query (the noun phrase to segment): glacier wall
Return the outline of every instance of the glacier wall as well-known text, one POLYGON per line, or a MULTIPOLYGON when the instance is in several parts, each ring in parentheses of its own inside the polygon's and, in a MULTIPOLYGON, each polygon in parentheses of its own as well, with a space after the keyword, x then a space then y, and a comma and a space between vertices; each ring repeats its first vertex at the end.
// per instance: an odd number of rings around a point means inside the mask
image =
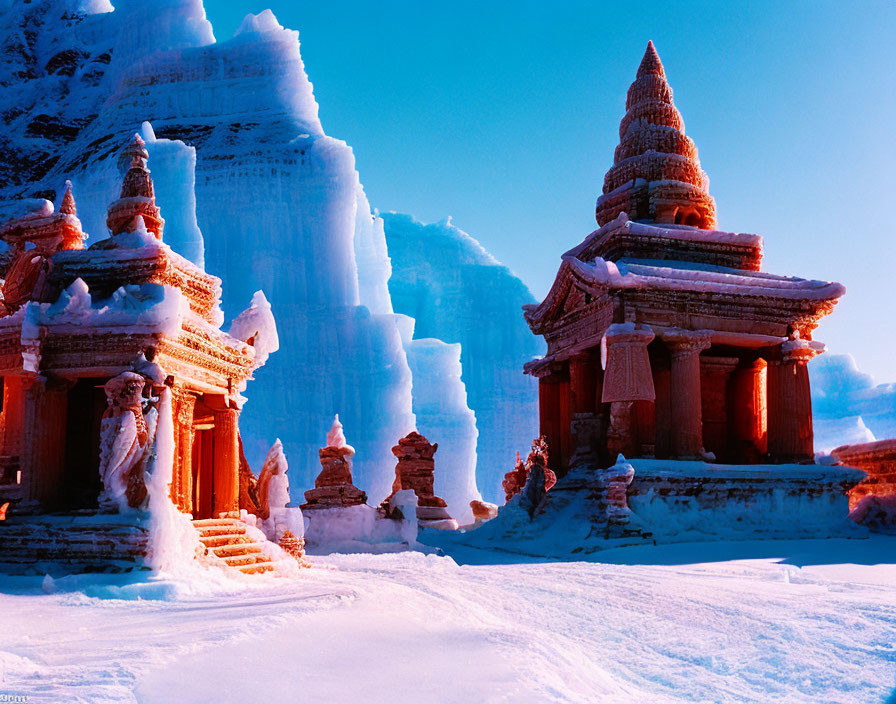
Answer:
POLYGON ((824 354, 813 359, 809 364, 816 452, 826 453, 840 445, 867 442, 875 440, 896 437, 896 383, 876 384, 872 376, 859 370, 853 357, 848 354, 824 354))
POLYGON ((382 218, 392 266, 389 288, 394 309, 416 320, 414 335, 418 338, 436 338, 448 343, 460 343, 462 375, 469 405, 475 414, 479 435, 477 447, 477 476, 479 488, 485 499, 502 505, 504 494, 500 484, 504 474, 513 469, 516 450, 525 455, 538 431, 537 379, 522 374, 522 364, 545 352, 543 341, 532 334, 522 317, 521 306, 536 301, 522 281, 487 252, 475 239, 446 220, 432 224, 423 224, 407 214, 383 213, 382 218))
POLYGON ((241 424, 248 460, 257 467, 275 436, 283 439, 294 487, 310 486, 319 469, 317 456, 334 413, 338 412, 356 449, 355 480, 376 501, 390 492, 395 463, 390 447, 417 424, 415 409, 432 441, 439 442, 445 472, 437 463, 437 485, 454 513, 463 519, 476 492, 475 419, 466 402, 456 346, 410 339, 403 317, 394 313, 388 285, 391 267, 382 221, 371 214, 348 144, 325 135, 300 53, 298 33, 281 27, 270 11, 248 16, 233 38, 217 43, 200 0, 116 0, 114 9, 103 0, 34 0, 29 4, 0 1, 0 219, 12 199, 35 195, 56 199, 66 178, 72 179, 80 217, 93 242, 106 236, 105 209, 120 189, 119 152, 135 132, 143 129, 170 245, 224 280, 224 312, 231 320, 260 288, 268 297, 279 325, 281 347, 250 385, 241 424), (444 384, 444 395, 434 395, 433 383, 444 384))

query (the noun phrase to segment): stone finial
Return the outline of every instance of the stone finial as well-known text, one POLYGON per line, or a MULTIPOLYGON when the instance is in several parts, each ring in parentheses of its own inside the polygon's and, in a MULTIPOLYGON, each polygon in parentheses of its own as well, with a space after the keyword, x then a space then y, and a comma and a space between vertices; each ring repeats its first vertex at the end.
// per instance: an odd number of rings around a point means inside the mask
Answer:
POLYGON ((337 414, 330 430, 327 435, 327 446, 319 450, 319 458, 322 469, 315 481, 315 488, 304 492, 306 501, 301 507, 303 511, 318 509, 355 506, 366 503, 367 495, 353 484, 351 460, 355 452, 354 448, 347 444, 342 425, 337 414))
POLYGON ((145 141, 136 133, 133 141, 122 153, 120 162, 129 162, 129 167, 124 176, 119 199, 113 202, 109 207, 107 215, 107 226, 113 235, 135 232, 137 216, 141 216, 148 231, 153 233, 158 239, 162 238, 164 222, 155 201, 153 182, 146 164, 149 154, 145 147, 145 141))
POLYGON ((327 435, 327 447, 334 448, 346 448, 351 450, 351 454, 354 454, 354 448, 348 445, 344 433, 344 427, 339 419, 339 415, 335 414, 333 425, 327 435))
POLYGON ((58 213, 73 216, 77 216, 76 204, 72 192, 72 185, 70 180, 66 180, 65 185, 65 192, 58 213))
POLYGON ((665 79, 665 74, 663 66, 659 56, 651 39, 647 45, 644 55, 638 69, 636 78, 640 78, 649 74, 657 75, 665 79))

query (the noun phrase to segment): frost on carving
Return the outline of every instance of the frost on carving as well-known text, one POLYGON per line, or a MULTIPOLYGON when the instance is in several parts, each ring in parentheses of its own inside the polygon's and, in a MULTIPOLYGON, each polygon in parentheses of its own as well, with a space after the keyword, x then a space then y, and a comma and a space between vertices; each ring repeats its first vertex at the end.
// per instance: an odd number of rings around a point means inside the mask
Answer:
POLYGON ((123 372, 104 385, 108 406, 101 422, 100 457, 100 473, 103 484, 103 491, 100 497, 100 505, 105 508, 116 508, 120 510, 143 507, 147 496, 145 476, 145 461, 154 438, 159 415, 153 406, 143 413, 143 391, 146 381, 142 375, 132 372, 123 372))

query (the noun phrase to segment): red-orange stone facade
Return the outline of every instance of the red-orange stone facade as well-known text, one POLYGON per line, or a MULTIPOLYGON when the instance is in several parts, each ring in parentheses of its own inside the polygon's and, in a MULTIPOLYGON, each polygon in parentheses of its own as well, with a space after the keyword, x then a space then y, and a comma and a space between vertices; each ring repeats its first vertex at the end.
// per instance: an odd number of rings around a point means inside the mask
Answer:
POLYGON ((572 458, 595 458, 601 466, 610 466, 621 452, 628 458, 701 459, 733 464, 813 462, 814 448, 807 362, 825 348, 811 337, 820 319, 831 311, 844 290, 840 284, 761 272, 762 237, 716 230, 716 209, 692 139, 687 137, 660 59, 650 42, 629 92, 615 156, 596 206, 597 229, 563 256, 554 284, 542 303, 523 307, 532 332, 545 338, 548 354, 527 364, 524 370, 539 379, 540 433, 547 438, 552 469, 564 475, 572 458))

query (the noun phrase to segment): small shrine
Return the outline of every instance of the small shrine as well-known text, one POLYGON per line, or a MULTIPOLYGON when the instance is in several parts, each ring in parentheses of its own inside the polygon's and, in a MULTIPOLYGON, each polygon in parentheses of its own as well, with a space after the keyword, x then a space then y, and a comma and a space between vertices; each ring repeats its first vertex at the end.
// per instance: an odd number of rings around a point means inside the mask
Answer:
POLYGON ((421 526, 452 531, 458 527, 457 521, 448 514, 446 501, 434 494, 434 456, 438 448, 438 443, 431 443, 421 434, 413 431, 401 439, 391 450, 398 460, 391 494, 383 504, 388 504, 393 496, 404 490, 412 490, 417 498, 416 516, 421 526))
POLYGON ((617 457, 715 461, 728 464, 809 463, 814 461, 812 417, 807 363, 825 347, 811 336, 821 318, 831 312, 845 288, 840 284, 761 272, 762 237, 718 230, 715 205, 693 141, 687 136, 660 58, 650 42, 629 90, 613 162, 596 205, 597 229, 564 255, 552 289, 540 304, 523 307, 531 331, 547 340, 547 355, 526 365, 525 372, 539 379, 540 433, 546 437, 553 469, 563 477, 577 452, 607 468, 617 457))
POLYGON ((268 354, 256 353, 265 320, 251 325, 253 315, 270 316, 270 311, 252 309, 241 316, 242 339, 222 331, 221 282, 172 250, 163 240, 164 220, 156 202, 143 139, 137 136, 123 153, 126 167, 119 197, 108 208, 109 237, 86 248, 70 183, 57 212, 47 200, 37 209, 0 227, 0 237, 10 246, 4 260, 0 330, 0 370, 2 389, 0 420, 0 504, 9 502, 8 517, 59 511, 97 511, 104 513, 145 508, 146 478, 154 463, 172 461, 170 499, 180 511, 200 520, 239 516, 240 458, 239 415, 246 383, 268 354))
POLYGON ((347 443, 342 425, 337 414, 331 429, 328 433, 326 447, 319 449, 319 458, 322 469, 315 481, 315 488, 305 491, 306 503, 301 506, 303 511, 336 507, 343 508, 365 504, 368 496, 353 484, 351 460, 355 453, 354 448, 347 443))

